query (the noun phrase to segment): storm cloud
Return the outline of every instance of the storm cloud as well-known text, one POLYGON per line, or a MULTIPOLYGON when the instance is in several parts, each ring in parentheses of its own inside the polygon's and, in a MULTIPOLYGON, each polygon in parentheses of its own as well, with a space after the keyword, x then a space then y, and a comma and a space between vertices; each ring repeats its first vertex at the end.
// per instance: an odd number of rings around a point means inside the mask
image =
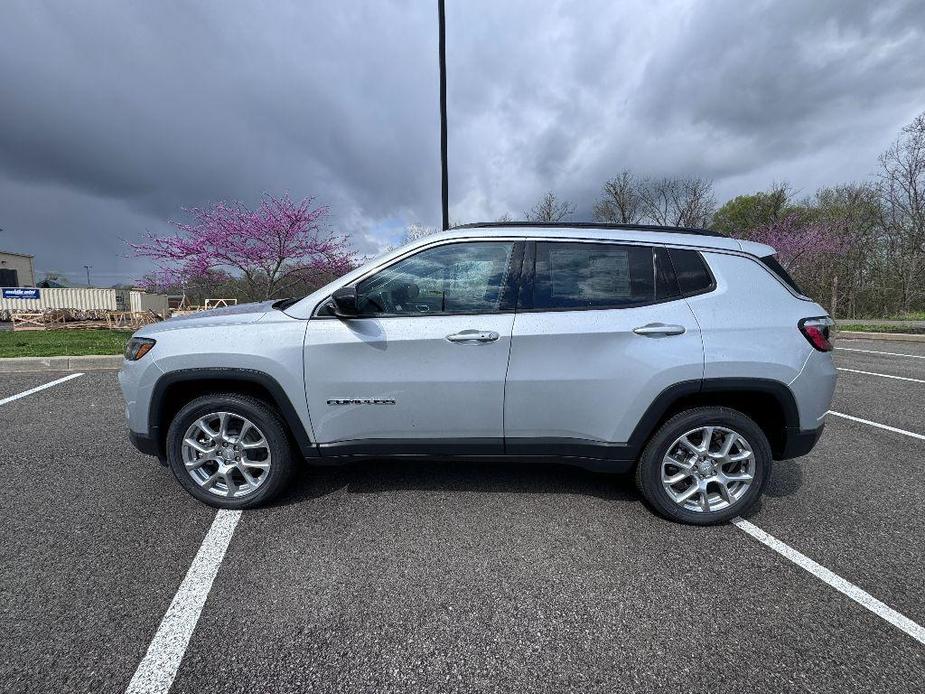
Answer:
MULTIPOLYGON (((147 270, 146 262, 126 257, 123 239, 136 240, 147 230, 164 233, 186 208, 222 198, 255 202, 262 192, 313 195, 332 208, 331 227, 350 234, 359 253, 372 253, 395 240, 406 223, 439 224, 439 169, 435 2, 46 2, 6 0, 0 10, 0 249, 34 253, 39 271, 59 270, 79 279, 89 263, 99 284, 130 280, 147 270)), ((508 212, 516 217, 548 189, 578 203, 575 219, 588 218, 602 182, 626 167, 641 175, 695 175, 714 179, 719 201, 785 179, 806 193, 822 185, 867 178, 876 168, 876 156, 925 105, 925 4, 914 1, 715 2, 503 2, 447 0, 451 218, 458 222, 489 220, 508 212)))

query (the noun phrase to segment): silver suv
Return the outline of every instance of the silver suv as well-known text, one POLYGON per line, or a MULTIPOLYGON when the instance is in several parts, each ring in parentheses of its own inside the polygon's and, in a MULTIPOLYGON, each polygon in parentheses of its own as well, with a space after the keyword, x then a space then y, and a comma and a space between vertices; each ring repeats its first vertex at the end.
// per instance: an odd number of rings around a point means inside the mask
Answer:
POLYGON ((746 511, 759 497, 771 473, 771 461, 805 455, 818 441, 835 386, 828 318, 821 307, 803 295, 767 246, 695 230, 641 226, 504 224, 466 226, 420 240, 364 265, 304 298, 233 307, 173 319, 138 330, 129 343, 120 375, 131 439, 139 450, 157 456, 193 496, 216 507, 244 508, 266 503, 284 488, 297 464, 335 465, 357 459, 395 456, 553 460, 607 472, 633 472, 643 498, 667 518, 695 524, 720 523, 746 511))

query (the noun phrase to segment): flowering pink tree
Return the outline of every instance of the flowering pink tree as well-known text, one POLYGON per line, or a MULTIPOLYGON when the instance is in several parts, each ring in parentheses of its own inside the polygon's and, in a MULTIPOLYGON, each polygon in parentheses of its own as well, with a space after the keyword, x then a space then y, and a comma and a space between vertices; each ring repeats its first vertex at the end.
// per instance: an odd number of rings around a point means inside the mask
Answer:
POLYGON ((778 257, 782 265, 789 270, 800 268, 810 262, 818 262, 824 257, 842 256, 847 250, 844 238, 830 225, 824 222, 809 222, 802 220, 799 214, 791 212, 768 224, 750 230, 745 233, 748 239, 772 246, 778 251, 778 257))
POLYGON ((279 198, 267 194, 253 211, 241 202, 217 202, 207 208, 186 210, 193 218, 192 224, 174 223, 177 233, 161 237, 148 233, 142 243, 131 245, 136 255, 154 260, 159 268, 146 281, 159 286, 182 286, 209 278, 239 276, 243 279, 253 299, 267 299, 281 295, 293 286, 312 277, 342 274, 354 266, 355 260, 345 236, 336 236, 322 227, 329 210, 323 206, 313 207, 313 197, 294 202, 287 195, 279 198))
POLYGON ((770 245, 777 250, 780 262, 799 282, 801 287, 807 294, 826 306, 832 316, 836 315, 839 294, 838 281, 840 261, 850 250, 848 239, 836 226, 814 215, 802 216, 797 212, 793 211, 784 214, 774 221, 750 230, 744 235, 749 239, 770 245))

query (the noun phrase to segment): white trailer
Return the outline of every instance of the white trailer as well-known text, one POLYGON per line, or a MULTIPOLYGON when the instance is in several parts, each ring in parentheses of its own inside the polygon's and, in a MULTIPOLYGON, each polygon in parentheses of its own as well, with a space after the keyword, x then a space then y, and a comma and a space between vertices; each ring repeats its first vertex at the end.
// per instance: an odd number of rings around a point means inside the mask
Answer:
POLYGON ((166 319, 168 313, 167 296, 163 294, 150 294, 140 291, 124 289, 84 288, 52 288, 6 287, 0 289, 0 319, 9 319, 9 311, 40 311, 52 309, 131 311, 150 311, 166 319))

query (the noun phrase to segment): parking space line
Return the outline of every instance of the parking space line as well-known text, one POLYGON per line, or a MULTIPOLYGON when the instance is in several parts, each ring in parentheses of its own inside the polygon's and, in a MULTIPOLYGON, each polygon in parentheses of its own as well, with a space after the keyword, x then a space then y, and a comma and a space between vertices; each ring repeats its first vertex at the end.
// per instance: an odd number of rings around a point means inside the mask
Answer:
POLYGON ((925 646, 925 628, 888 606, 859 587, 844 579, 748 521, 738 516, 732 523, 755 539, 772 549, 827 584, 845 595, 921 643, 925 646))
POLYGON ((896 356, 914 358, 925 359, 925 355, 918 355, 902 353, 897 353, 873 350, 869 350, 854 348, 835 347, 836 350, 854 352, 872 354, 878 354, 892 356, 896 356))
POLYGON ((833 415, 849 420, 865 424, 892 432, 901 434, 925 441, 925 435, 919 434, 898 428, 857 417, 835 411, 830 410, 826 413, 833 415))
POLYGON ((83 373, 75 373, 22 392, 2 399, 0 399, 0 406, 48 388, 84 375, 83 373))
POLYGON ((224 556, 229 545, 241 515, 241 511, 219 510, 192 563, 157 630, 155 635, 126 690, 126 694, 166 694, 170 689, 224 556))
POLYGON ((908 377, 904 377, 880 373, 861 370, 837 367, 837 370, 847 372, 880 377, 919 383, 925 383, 925 380, 908 377))

